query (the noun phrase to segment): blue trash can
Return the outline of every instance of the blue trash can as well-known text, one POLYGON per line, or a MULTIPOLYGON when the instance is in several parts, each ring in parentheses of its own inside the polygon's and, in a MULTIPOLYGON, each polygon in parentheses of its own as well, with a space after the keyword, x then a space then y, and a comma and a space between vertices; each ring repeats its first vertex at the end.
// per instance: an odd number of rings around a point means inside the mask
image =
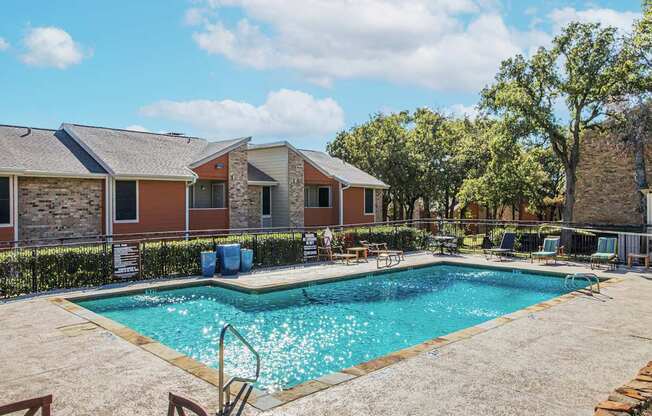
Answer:
POLYGON ((216 267, 216 252, 212 251, 202 251, 201 254, 202 276, 207 277, 213 277, 215 273, 216 267))
POLYGON ((219 245, 217 252, 218 257, 221 271, 221 274, 224 276, 236 275, 239 271, 240 267, 240 244, 227 244, 225 245, 219 245))
POLYGON ((249 249, 241 249, 240 271, 243 272, 247 272, 251 271, 253 262, 253 250, 249 249))

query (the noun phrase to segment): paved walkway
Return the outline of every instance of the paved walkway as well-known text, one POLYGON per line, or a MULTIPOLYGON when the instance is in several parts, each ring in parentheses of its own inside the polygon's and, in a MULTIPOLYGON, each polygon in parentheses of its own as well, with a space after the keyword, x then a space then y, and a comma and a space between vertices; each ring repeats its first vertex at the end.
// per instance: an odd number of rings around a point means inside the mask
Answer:
MULTIPOLYGON (((652 359, 652 281, 636 273, 626 273, 622 282, 607 288, 602 298, 579 297, 475 336, 414 357, 369 374, 265 412, 271 415, 449 415, 472 414, 503 415, 591 415, 593 406, 608 395, 611 390, 631 378, 642 365, 652 359)), ((0 305, 0 389, 4 402, 50 393, 54 393, 53 415, 163 415, 166 411, 168 390, 191 397, 212 410, 216 409, 217 393, 213 386, 106 331, 93 325, 40 297, 0 305)), ((325 266, 260 273, 238 280, 244 285, 264 286, 275 283, 367 271, 376 266, 363 264, 354 266, 325 266)), ((513 267, 527 267, 564 272, 583 270, 577 267, 548 267, 514 262, 504 264, 513 267)), ((408 256, 409 265, 432 261, 431 255, 408 256)), ((485 262, 479 258, 457 258, 461 262, 485 262)), ((249 407, 247 414, 257 413, 249 407)))

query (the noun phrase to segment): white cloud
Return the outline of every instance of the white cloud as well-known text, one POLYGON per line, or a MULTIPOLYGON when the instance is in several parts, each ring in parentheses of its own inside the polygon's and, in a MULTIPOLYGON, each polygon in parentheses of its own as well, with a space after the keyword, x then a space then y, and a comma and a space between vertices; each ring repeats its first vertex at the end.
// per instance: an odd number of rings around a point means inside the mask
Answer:
MULTIPOLYGON (((197 0, 196 7, 187 12, 186 19, 199 27, 192 36, 198 46, 210 54, 221 55, 241 65, 258 69, 286 68, 296 70, 307 80, 318 85, 328 87, 337 79, 366 78, 388 80, 397 83, 419 85, 438 90, 477 91, 493 78, 501 61, 518 53, 529 54, 539 46, 549 44, 553 33, 537 29, 538 24, 533 23, 530 30, 522 31, 506 25, 499 3, 492 0, 328 0, 197 0), (220 11, 226 7, 239 7, 245 17, 231 25, 220 19, 220 11)), ((595 19, 622 27, 627 26, 636 13, 620 12, 608 9, 591 9, 580 11, 570 8, 554 10, 546 19, 556 31, 568 19, 595 19)))
POLYGON ((27 52, 20 57, 24 63, 32 66, 49 67, 64 69, 72 65, 78 64, 84 59, 84 54, 79 44, 75 42, 69 34, 60 28, 54 27, 37 27, 31 29, 23 40, 27 52))
POLYGON ((131 125, 124 128, 127 130, 142 132, 149 132, 151 131, 141 125, 131 125))
POLYGON ((9 48, 10 45, 4 38, 0 37, 0 51, 3 51, 9 48))
POLYGON ((186 123, 206 133, 219 137, 253 136, 259 138, 290 138, 305 137, 314 138, 330 135, 344 127, 344 116, 342 108, 332 98, 317 99, 311 95, 300 91, 283 89, 269 93, 265 102, 259 107, 246 102, 227 100, 218 101, 208 100, 174 101, 160 101, 141 108, 140 112, 145 116, 162 118, 186 123))
POLYGON ((630 31, 634 20, 641 17, 640 13, 627 11, 621 12, 612 9, 602 8, 592 8, 584 10, 577 10, 571 7, 566 7, 553 10, 549 16, 553 24, 553 31, 560 32, 562 28, 573 21, 577 21, 587 23, 589 22, 600 23, 605 26, 612 26, 622 31, 630 31))
POLYGON ((448 111, 455 116, 459 117, 463 117, 465 116, 471 119, 475 119, 479 115, 479 111, 477 107, 472 105, 471 106, 467 106, 463 104, 455 104, 448 107, 448 111))

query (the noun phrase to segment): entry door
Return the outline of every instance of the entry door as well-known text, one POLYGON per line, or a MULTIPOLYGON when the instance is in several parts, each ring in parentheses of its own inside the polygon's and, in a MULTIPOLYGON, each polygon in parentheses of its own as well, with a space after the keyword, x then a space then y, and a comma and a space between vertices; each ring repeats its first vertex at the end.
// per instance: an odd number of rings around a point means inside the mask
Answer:
POLYGON ((261 192, 261 222, 263 227, 272 227, 272 189, 268 186, 263 186, 261 192))

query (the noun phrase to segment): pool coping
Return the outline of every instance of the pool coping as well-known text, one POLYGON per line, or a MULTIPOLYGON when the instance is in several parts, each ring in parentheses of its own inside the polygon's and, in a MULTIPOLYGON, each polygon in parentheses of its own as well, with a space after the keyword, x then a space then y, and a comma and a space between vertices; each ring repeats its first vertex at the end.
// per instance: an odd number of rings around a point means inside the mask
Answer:
MULTIPOLYGON (((116 288, 103 293, 75 294, 51 297, 49 301, 67 311, 107 331, 216 387, 220 384, 218 370, 208 366, 126 326, 72 302, 80 300, 88 300, 137 293, 143 293, 149 290, 170 289, 199 286, 215 286, 236 290, 250 294, 257 294, 327 283, 438 265, 451 265, 527 272, 555 277, 564 277, 568 273, 545 270, 533 270, 509 265, 464 263, 435 258, 431 261, 422 264, 401 266, 374 272, 368 271, 293 282, 277 283, 254 287, 248 286, 241 281, 210 278, 197 278, 184 281, 168 282, 161 282, 146 288, 116 288)), ((490 330, 581 296, 586 296, 585 292, 577 290, 527 307, 476 325, 446 334, 353 366, 309 380, 287 389, 271 393, 254 388, 248 399, 247 403, 258 410, 265 411, 368 374, 409 358, 436 350, 450 344, 481 334, 490 330)), ((608 287, 623 281, 623 277, 599 276, 601 287, 608 287)), ((235 382, 232 391, 237 392, 242 384, 235 382)), ((225 373, 225 381, 230 377, 225 373)))

